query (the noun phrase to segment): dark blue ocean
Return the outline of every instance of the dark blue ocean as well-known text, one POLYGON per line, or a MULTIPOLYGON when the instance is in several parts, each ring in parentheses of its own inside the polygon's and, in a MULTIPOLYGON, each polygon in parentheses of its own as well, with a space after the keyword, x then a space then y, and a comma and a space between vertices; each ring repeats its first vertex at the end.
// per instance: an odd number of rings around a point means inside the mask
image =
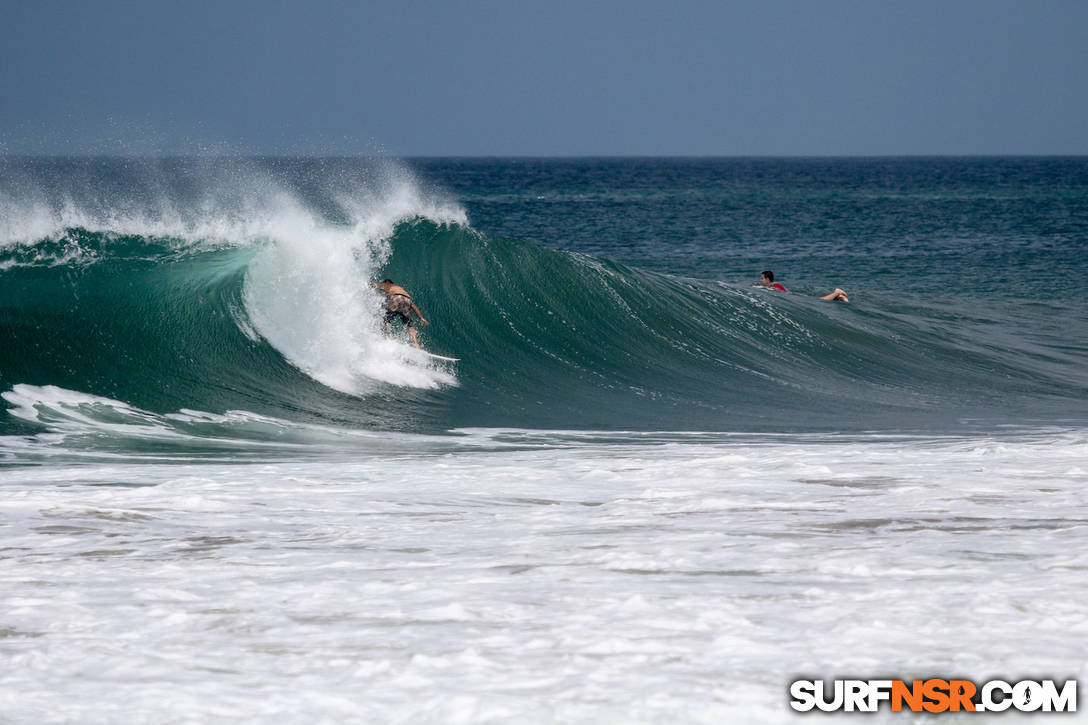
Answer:
MULTIPOLYGON (((14 722, 790 722, 786 693, 793 678, 1084 678, 1088 521, 1088 158, 602 159, 6 158, 0 159, 0 714, 14 722), (418 326, 423 353, 396 322, 382 334, 382 299, 370 283, 388 277, 408 290, 430 324, 418 326), (758 286, 768 268, 788 293, 758 286), (840 287, 850 302, 820 299, 840 287)), ((915 722, 908 714, 884 712, 875 721, 915 722)))

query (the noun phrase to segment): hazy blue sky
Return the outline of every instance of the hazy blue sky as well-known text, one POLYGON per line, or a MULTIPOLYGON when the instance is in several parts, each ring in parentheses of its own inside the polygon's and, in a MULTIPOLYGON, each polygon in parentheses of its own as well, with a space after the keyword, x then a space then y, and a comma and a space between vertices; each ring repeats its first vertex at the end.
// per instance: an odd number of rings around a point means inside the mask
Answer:
POLYGON ((1051 0, 750 2, 626 1, 544 2, 360 2, 249 0, 212 2, 0 0, 0 153, 386 153, 394 155, 827 155, 855 154, 1088 154, 1088 2, 1051 0))

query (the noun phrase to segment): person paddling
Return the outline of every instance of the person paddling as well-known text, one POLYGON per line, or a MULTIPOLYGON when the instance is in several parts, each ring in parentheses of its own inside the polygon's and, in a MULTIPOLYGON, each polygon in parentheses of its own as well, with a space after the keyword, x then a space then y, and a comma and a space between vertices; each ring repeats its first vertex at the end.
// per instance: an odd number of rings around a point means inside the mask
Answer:
POLYGON ((412 323, 411 313, 415 314, 423 325, 429 325, 405 289, 393 283, 389 278, 373 284, 386 296, 385 311, 382 327, 383 338, 387 334, 388 323, 398 318, 407 329, 413 344, 418 349, 422 349, 418 340, 417 333, 412 323))
MULTIPOLYGON (((770 270, 762 271, 761 278, 761 286, 780 291, 788 291, 782 284, 774 282, 774 273, 770 270)), ((847 295, 841 288, 834 288, 836 289, 832 292, 819 298, 823 300, 833 301, 850 302, 847 295)))

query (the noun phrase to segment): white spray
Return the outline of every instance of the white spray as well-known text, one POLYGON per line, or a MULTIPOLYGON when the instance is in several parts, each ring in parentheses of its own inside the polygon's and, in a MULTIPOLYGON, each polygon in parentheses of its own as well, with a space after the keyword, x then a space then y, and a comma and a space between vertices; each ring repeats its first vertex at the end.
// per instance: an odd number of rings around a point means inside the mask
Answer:
POLYGON ((398 222, 423 217, 442 223, 467 223, 460 207, 425 201, 411 177, 402 169, 388 169, 378 191, 358 189, 340 195, 338 201, 351 225, 329 226, 301 208, 280 209, 276 232, 256 256, 248 269, 245 298, 247 311, 259 333, 300 369, 331 388, 354 394, 369 392, 376 382, 421 388, 432 388, 457 382, 450 373, 439 368, 402 341, 382 337, 380 295, 370 284, 390 253, 389 240, 398 222))
MULTIPOLYGON (((40 240, 62 238, 70 228, 120 235, 135 235, 167 241, 181 249, 197 250, 238 246, 257 249, 245 276, 244 311, 234 311, 241 330, 251 338, 257 333, 275 347, 296 367, 327 386, 352 394, 365 394, 380 383, 429 389, 457 383, 452 374, 393 335, 386 340, 381 333, 381 299, 371 283, 391 253, 389 241, 398 223, 422 217, 440 224, 467 224, 466 214, 458 205, 426 196, 408 170, 389 161, 371 171, 368 181, 336 179, 336 193, 324 193, 340 209, 337 224, 306 205, 299 194, 252 164, 198 160, 183 172, 188 189, 180 196, 171 170, 153 162, 135 163, 127 170, 135 175, 132 192, 121 198, 103 198, 92 176, 69 175, 60 191, 26 174, 7 178, 0 191, 0 246, 35 247, 40 240)), ((35 264, 93 262, 95 257, 74 245, 48 259, 35 258, 35 264)))

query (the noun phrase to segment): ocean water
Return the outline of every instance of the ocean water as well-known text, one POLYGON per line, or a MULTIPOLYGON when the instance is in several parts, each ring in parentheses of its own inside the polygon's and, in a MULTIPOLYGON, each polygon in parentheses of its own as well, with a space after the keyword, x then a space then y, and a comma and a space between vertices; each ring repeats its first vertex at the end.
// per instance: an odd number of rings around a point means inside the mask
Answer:
MULTIPOLYGON (((796 678, 1088 678, 1088 158, 729 159, 264 159, 6 158, 0 170, 0 722, 162 723, 217 722, 792 722, 787 685, 796 678), (378 294, 367 283, 386 276, 407 288, 432 324, 419 330, 426 350, 462 359, 452 364, 415 352, 399 328, 383 338, 378 294), (754 286, 768 267, 789 294, 754 286), (818 299, 838 286, 851 296, 848 305, 818 299)), ((921 721, 886 711, 872 721, 921 721)))

